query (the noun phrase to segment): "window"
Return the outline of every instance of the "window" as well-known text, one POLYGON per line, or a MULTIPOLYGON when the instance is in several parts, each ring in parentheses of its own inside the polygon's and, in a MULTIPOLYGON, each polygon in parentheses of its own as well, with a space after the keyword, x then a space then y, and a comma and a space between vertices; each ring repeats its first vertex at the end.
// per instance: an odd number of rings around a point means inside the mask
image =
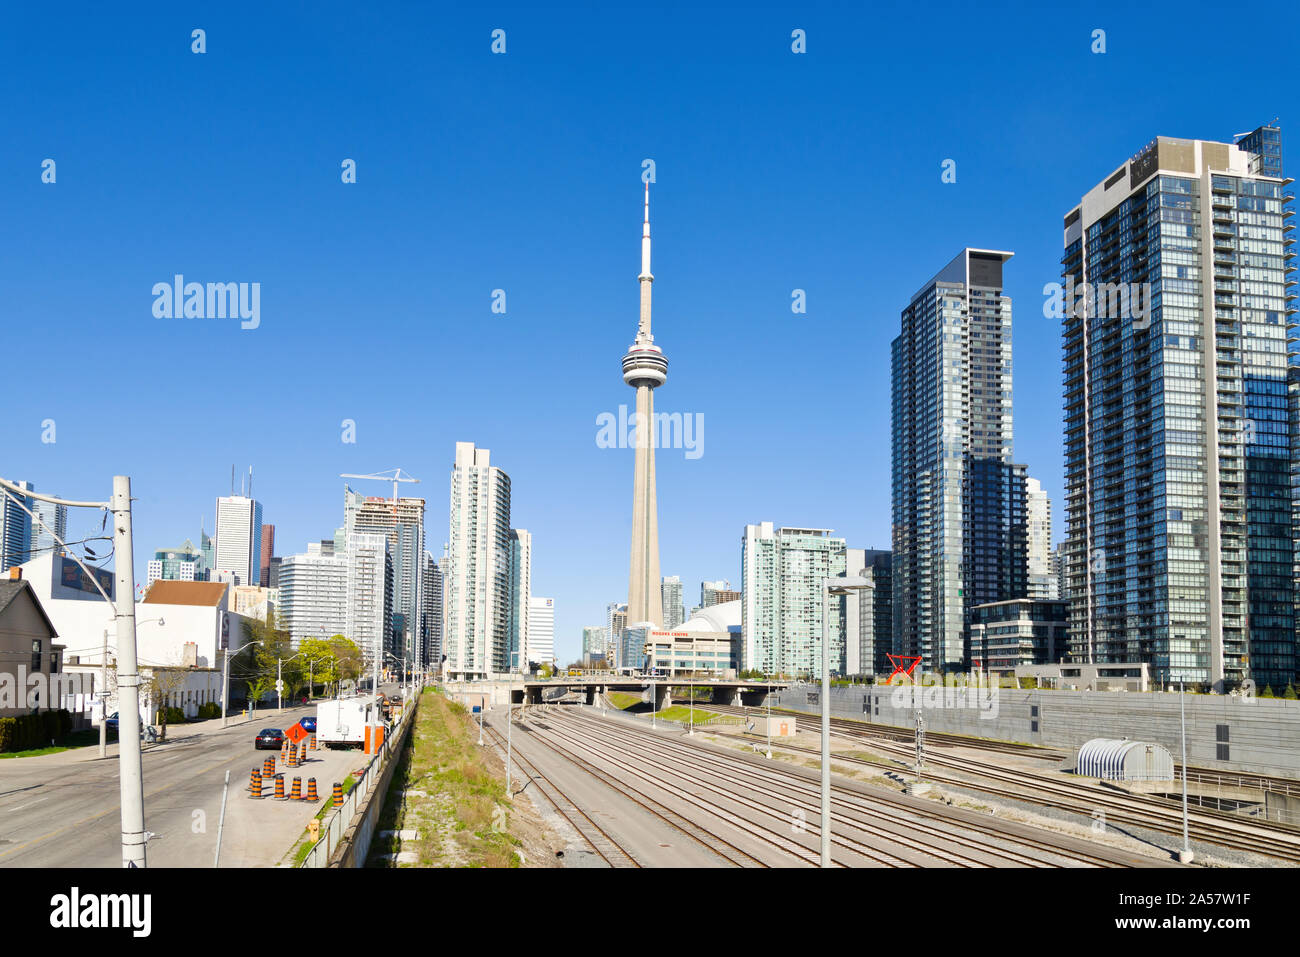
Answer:
POLYGON ((32 639, 32 672, 42 672, 41 661, 42 642, 38 639, 32 639))

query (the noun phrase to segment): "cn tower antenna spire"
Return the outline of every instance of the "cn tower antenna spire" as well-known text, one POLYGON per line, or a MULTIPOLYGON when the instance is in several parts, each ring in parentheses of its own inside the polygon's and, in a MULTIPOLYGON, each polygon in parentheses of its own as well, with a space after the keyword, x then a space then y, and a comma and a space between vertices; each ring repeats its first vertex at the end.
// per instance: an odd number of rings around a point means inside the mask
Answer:
POLYGON ((650 270, 650 249, 649 196, 649 183, 647 180, 645 187, 644 213, 642 243, 642 268, 639 278, 644 281, 652 281, 653 277, 650 270))
POLYGON ((659 558, 655 469, 654 406, 653 391, 666 382, 668 361, 651 333, 651 293, 653 278, 650 268, 649 183, 646 180, 642 240, 642 263, 639 277, 640 295, 640 313, 637 338, 622 359, 624 382, 636 390, 636 430, 633 507, 627 623, 628 628, 648 625, 656 629, 663 625, 662 597, 659 558))

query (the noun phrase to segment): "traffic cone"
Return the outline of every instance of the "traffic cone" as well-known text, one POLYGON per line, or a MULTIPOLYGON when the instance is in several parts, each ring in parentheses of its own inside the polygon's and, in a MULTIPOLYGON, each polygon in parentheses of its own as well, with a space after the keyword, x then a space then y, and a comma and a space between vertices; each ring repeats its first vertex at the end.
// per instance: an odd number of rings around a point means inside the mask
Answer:
POLYGON ((265 759, 262 771, 263 777, 269 778, 274 776, 275 772, 275 758, 273 754, 265 759))
POLYGON ((310 750, 318 750, 318 746, 317 739, 316 735, 313 733, 310 738, 310 750))
POLYGON ((278 800, 285 800, 285 793, 284 778, 283 774, 277 774, 275 778, 275 798, 278 800))
POLYGON ((336 782, 333 785, 333 806, 338 807, 342 806, 344 799, 342 783, 336 782))
POLYGON ((288 799, 295 800, 301 800, 302 795, 301 788, 301 778, 295 776, 293 779, 292 789, 288 799))
POLYGON ((256 768, 251 770, 249 788, 251 797, 256 798, 261 798, 262 794, 262 777, 260 769, 256 768))
POLYGON ((317 802, 319 799, 316 780, 314 777, 308 778, 306 800, 310 802, 317 802))

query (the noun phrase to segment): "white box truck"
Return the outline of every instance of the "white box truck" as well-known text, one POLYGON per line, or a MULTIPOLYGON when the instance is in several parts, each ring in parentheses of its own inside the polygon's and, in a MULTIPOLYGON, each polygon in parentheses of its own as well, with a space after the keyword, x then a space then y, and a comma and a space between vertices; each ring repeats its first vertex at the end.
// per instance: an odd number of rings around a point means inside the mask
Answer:
POLYGON ((322 701, 318 704, 316 733, 319 742, 327 747, 342 747, 363 746, 365 739, 365 729, 368 724, 382 724, 375 697, 371 695, 322 701))

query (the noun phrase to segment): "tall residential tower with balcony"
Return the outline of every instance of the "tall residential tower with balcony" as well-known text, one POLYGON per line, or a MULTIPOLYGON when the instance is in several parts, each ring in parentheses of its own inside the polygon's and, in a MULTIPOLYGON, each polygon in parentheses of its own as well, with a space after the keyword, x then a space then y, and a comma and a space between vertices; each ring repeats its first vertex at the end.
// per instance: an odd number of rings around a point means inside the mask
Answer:
POLYGON ((1263 127, 1233 143, 1158 137, 1094 186, 1064 218, 1062 335, 1064 351, 1066 542, 1064 560, 1073 658, 1086 663, 1148 663, 1155 679, 1204 682, 1219 690, 1251 677, 1260 687, 1293 681, 1296 671, 1291 468, 1294 454, 1288 410, 1288 339, 1295 310, 1291 180, 1283 178, 1277 128, 1263 127))
POLYGON ((976 604, 1026 596, 1027 588, 1026 467, 1012 463, 1012 401, 1011 300, 1003 294, 1003 268, 1012 252, 966 248, 914 295, 901 315, 901 334, 892 342, 892 533, 893 641, 898 653, 921 657, 924 671, 959 671, 965 663, 965 633, 968 611, 976 604))

